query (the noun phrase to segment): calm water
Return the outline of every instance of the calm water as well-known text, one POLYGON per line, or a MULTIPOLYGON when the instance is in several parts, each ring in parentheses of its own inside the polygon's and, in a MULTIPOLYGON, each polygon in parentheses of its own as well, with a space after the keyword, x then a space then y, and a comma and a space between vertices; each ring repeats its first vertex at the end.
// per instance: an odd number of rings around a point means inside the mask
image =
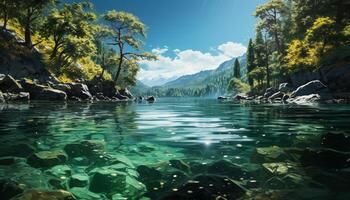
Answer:
MULTIPOLYGON (((339 131, 350 133, 350 105, 304 106, 282 105, 242 105, 209 99, 169 99, 163 98, 153 104, 143 103, 95 103, 91 104, 83 103, 39 103, 0 105, 0 139, 2 156, 11 156, 11 148, 17 144, 28 144, 33 147, 35 152, 57 149, 63 149, 66 144, 84 140, 104 140, 106 144, 106 154, 122 155, 128 158, 135 166, 155 164, 173 159, 188 161, 194 161, 204 164, 224 159, 239 165, 249 165, 252 153, 258 147, 267 147, 275 145, 281 147, 319 147, 318 138, 330 131, 339 131), (147 148, 151 151, 142 150, 147 148)), ((43 170, 33 173, 28 173, 28 168, 21 165, 10 169, 0 165, 1 178, 10 178, 25 182, 26 187, 53 188, 48 183, 45 176, 40 177, 43 170)), ((78 170, 79 167, 69 164, 73 170, 78 170)))

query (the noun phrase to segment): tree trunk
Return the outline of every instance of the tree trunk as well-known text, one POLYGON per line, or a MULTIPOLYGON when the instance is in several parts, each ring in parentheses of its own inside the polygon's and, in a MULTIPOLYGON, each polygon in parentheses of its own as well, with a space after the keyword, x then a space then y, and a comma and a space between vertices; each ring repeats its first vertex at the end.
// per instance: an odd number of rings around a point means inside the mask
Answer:
POLYGON ((121 56, 119 61, 117 73, 115 77, 115 82, 117 83, 118 78, 119 78, 122 66, 123 58, 123 56, 121 56))
POLYGON ((27 12, 27 17, 26 21, 27 19, 25 26, 25 44, 28 48, 32 48, 31 32, 31 26, 30 22, 31 18, 30 10, 28 7, 27 12))

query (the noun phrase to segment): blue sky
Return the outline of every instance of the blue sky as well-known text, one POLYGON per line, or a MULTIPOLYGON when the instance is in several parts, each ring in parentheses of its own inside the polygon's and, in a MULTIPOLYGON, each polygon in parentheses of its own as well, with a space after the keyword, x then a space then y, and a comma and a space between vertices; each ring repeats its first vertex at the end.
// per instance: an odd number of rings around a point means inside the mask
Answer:
POLYGON ((158 85, 182 75, 195 73, 203 70, 214 69, 222 62, 231 58, 242 55, 245 51, 249 38, 254 37, 254 30, 255 18, 251 15, 257 6, 263 3, 267 0, 91 0, 95 5, 95 9, 101 13, 112 9, 130 12, 139 17, 148 27, 148 36, 144 49, 158 54, 160 60, 153 62, 142 62, 140 72, 138 78, 148 85, 158 85))

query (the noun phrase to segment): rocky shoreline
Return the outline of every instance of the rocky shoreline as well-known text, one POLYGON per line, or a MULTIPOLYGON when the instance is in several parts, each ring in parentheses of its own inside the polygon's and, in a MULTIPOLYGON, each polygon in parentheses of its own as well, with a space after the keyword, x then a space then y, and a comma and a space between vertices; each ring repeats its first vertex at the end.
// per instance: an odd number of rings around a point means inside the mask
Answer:
POLYGON ((112 102, 125 101, 132 101, 137 100, 138 102, 145 100, 149 102, 154 102, 155 98, 151 96, 145 98, 141 97, 135 98, 127 88, 117 90, 114 81, 102 80, 95 78, 85 83, 60 83, 57 81, 52 81, 41 83, 37 80, 33 80, 25 78, 18 80, 14 79, 11 75, 0 74, 0 103, 20 101, 38 100, 45 101, 83 101, 87 102, 106 101, 112 102))
POLYGON ((319 80, 313 80, 295 88, 291 83, 281 83, 278 88, 273 87, 266 89, 265 93, 260 96, 249 94, 238 94, 232 97, 227 97, 221 96, 217 98, 220 100, 227 100, 247 102, 261 103, 294 104, 311 104, 315 103, 336 104, 346 104, 350 103, 350 95, 347 93, 336 93, 334 92, 322 82, 319 80))

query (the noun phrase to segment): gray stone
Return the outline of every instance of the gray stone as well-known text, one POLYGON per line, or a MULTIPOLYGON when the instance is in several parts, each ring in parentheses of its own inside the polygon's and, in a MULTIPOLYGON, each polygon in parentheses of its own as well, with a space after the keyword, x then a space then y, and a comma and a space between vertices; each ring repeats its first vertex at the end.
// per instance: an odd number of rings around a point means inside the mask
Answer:
POLYGON ((71 89, 68 91, 66 91, 69 97, 76 97, 82 100, 92 100, 92 96, 87 85, 80 83, 69 83, 68 85, 71 89))
POLYGON ((19 93, 15 93, 17 94, 11 93, 3 93, 3 96, 6 101, 28 101, 30 98, 30 94, 26 92, 21 92, 19 93))
POLYGON ((321 101, 321 96, 318 94, 313 94, 309 95, 299 96, 294 98, 290 98, 286 101, 289 103, 300 104, 305 104, 316 103, 321 101))
POLYGON ((4 103, 5 101, 5 99, 2 92, 0 90, 0 103, 4 103))
POLYGON ((27 162, 30 166, 37 168, 47 168, 52 167, 56 165, 64 164, 67 160, 67 156, 64 152, 59 150, 54 150, 56 151, 43 151, 35 153, 28 157, 27 162))
POLYGON ((2 92, 17 93, 22 92, 23 90, 23 88, 20 83, 18 83, 11 75, 7 75, 0 78, 0 89, 2 92))
POLYGON ((320 94, 320 92, 323 92, 328 89, 327 88, 322 82, 318 80, 314 80, 314 81, 309 82, 304 85, 303 85, 299 87, 294 91, 292 92, 291 96, 292 98, 300 96, 304 96, 314 94, 320 94))
POLYGON ((26 79, 25 79, 21 81, 21 83, 26 92, 29 92, 31 101, 32 100, 66 100, 67 96, 65 92, 59 90, 53 89, 47 86, 41 85, 33 82, 33 81, 26 79))
POLYGON ((121 95, 130 98, 128 99, 133 99, 134 98, 130 91, 129 92, 128 88, 123 88, 125 89, 122 89, 118 91, 121 95))
POLYGON ((269 98, 269 97, 277 92, 276 88, 270 87, 271 88, 267 88, 264 94, 264 98, 267 98, 265 99, 269 98))
POLYGON ((279 91, 275 93, 268 98, 269 101, 273 101, 277 99, 282 99, 284 95, 282 92, 279 91))
POLYGON ((292 91, 293 89, 292 90, 292 85, 289 83, 282 83, 279 85, 279 89, 278 90, 283 93, 288 93, 292 91))

